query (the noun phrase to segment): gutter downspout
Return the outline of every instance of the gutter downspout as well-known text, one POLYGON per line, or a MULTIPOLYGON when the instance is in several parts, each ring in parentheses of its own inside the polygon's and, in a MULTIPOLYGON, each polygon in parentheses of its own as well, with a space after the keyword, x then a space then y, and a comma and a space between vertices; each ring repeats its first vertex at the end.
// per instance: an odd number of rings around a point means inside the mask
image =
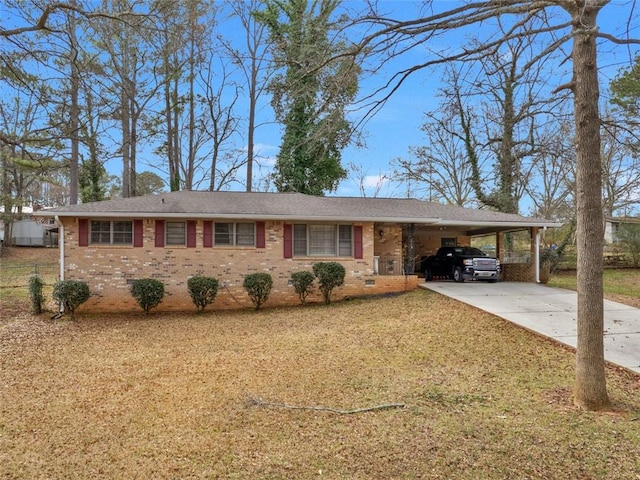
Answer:
POLYGON ((536 234, 535 241, 535 280, 538 285, 540 282, 540 249, 539 251, 540 243, 540 232, 539 230, 536 234))
MULTIPOLYGON (((65 260, 64 226, 60 219, 58 215, 56 215, 55 220, 58 225, 58 238, 60 254, 60 273, 59 271, 60 282, 65 280, 65 260)), ((64 305, 60 302, 59 311, 60 314, 64 313, 64 305)))
POLYGON ((59 275, 61 281, 65 280, 65 274, 64 255, 65 251, 64 236, 64 226, 60 220, 59 215, 55 215, 55 220, 58 225, 59 232, 58 233, 58 238, 60 254, 60 270, 59 275))

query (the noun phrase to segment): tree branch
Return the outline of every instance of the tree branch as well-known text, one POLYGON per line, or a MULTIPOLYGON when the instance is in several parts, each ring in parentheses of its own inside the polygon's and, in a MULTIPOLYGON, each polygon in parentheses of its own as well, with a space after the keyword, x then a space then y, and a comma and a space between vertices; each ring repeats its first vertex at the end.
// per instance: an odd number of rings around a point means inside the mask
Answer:
POLYGON ((60 10, 65 10, 72 11, 86 18, 92 18, 101 17, 115 19, 119 19, 124 16, 133 16, 137 15, 144 16, 133 12, 122 12, 117 15, 109 14, 102 12, 89 12, 78 7, 64 2, 58 2, 47 5, 34 25, 25 26, 12 29, 4 29, 0 26, 0 37, 6 38, 20 34, 44 30, 47 31, 51 29, 47 25, 50 15, 60 10))
POLYGON ((608 40, 613 43, 621 45, 640 44, 640 39, 628 38, 630 39, 621 39, 609 34, 601 32, 598 32, 597 35, 598 38, 602 38, 608 40))
POLYGON ((302 406, 270 402, 264 400, 258 397, 248 396, 247 399, 247 403, 251 406, 270 408, 275 408, 299 410, 325 411, 341 415, 346 415, 380 410, 400 408, 405 408, 408 406, 403 403, 397 403, 377 405, 376 406, 344 410, 321 406, 302 406))

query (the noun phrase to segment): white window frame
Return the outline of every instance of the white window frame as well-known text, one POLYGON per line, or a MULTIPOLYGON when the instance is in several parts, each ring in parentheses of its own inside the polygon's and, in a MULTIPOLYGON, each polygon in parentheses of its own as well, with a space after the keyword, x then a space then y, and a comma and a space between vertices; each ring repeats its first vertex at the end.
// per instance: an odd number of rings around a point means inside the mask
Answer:
POLYGON ((103 245, 126 246, 132 246, 134 237, 134 229, 132 220, 91 220, 89 223, 89 243, 93 245, 103 245), (107 234, 107 230, 95 230, 94 227, 96 223, 104 224, 109 223, 109 229, 108 233, 109 237, 109 241, 94 241, 94 233, 98 233, 101 237, 107 234), (117 241, 117 236, 124 233, 130 235, 130 241, 123 242, 121 241, 117 241), (130 227, 129 231, 116 230, 116 224, 128 224, 130 227))
POLYGON ((185 221, 165 221, 165 246, 186 246, 187 226, 185 221), (178 240, 178 234, 177 229, 179 225, 181 225, 182 231, 182 238, 178 240), (176 232, 171 232, 171 238, 170 235, 170 224, 173 224, 173 228, 176 228, 176 232))
POLYGON ((294 224, 292 230, 293 257, 353 257, 354 253, 354 238, 353 225, 349 224, 294 224), (329 229, 334 229, 330 238, 325 236, 329 229), (316 239, 311 237, 315 234, 319 235, 316 239), (325 235, 324 241, 319 236, 325 235), (346 235, 348 231, 348 246, 346 235))
POLYGON ((214 222, 213 233, 213 245, 221 247, 239 246, 240 247, 255 247, 256 243, 256 226, 255 222, 214 222), (218 233, 217 229, 218 225, 222 225, 231 226, 230 231, 218 233), (228 236, 229 240, 230 241, 221 243, 218 240, 218 235, 222 236, 223 235, 228 236), (246 227, 250 227, 250 233, 241 231, 246 227))

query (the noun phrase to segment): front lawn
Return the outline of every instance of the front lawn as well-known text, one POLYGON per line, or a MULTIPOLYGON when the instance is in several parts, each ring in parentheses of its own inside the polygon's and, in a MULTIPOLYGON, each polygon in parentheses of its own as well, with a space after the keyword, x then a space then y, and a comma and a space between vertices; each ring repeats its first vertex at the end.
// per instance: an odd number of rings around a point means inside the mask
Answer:
POLYGON ((608 368, 608 386, 615 408, 609 413, 586 413, 573 408, 571 398, 575 355, 570 350, 495 317, 432 292, 418 291, 393 297, 348 301, 326 306, 181 315, 80 316, 78 321, 53 321, 24 314, 0 325, 0 478, 25 479, 147 478, 198 479, 373 479, 636 478, 640 467, 640 378, 620 369, 608 368), (325 407, 347 410, 400 403, 405 406, 342 415, 328 411, 292 407, 325 407))
MULTIPOLYGON (((640 308, 640 270, 628 268, 629 269, 605 269, 603 273, 603 285, 605 298, 640 308)), ((577 279, 575 270, 565 270, 551 276, 548 285, 554 287, 576 290, 577 279)))

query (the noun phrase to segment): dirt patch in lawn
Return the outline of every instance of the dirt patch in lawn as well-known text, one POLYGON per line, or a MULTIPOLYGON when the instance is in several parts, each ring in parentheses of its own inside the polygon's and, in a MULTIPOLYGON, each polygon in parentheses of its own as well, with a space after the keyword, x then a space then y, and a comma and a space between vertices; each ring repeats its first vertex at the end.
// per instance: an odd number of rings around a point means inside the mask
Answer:
POLYGON ((258 478, 262 479, 483 478, 635 478, 639 470, 640 379, 620 369, 608 369, 608 386, 616 407, 609 413, 580 412, 571 405, 574 353, 501 320, 431 292, 419 291, 394 297, 351 301, 329 306, 181 315, 84 316, 74 323, 27 316, 0 326, 0 478, 258 478), (342 415, 326 410, 288 407, 326 407, 347 410, 399 403, 406 406, 342 415))

